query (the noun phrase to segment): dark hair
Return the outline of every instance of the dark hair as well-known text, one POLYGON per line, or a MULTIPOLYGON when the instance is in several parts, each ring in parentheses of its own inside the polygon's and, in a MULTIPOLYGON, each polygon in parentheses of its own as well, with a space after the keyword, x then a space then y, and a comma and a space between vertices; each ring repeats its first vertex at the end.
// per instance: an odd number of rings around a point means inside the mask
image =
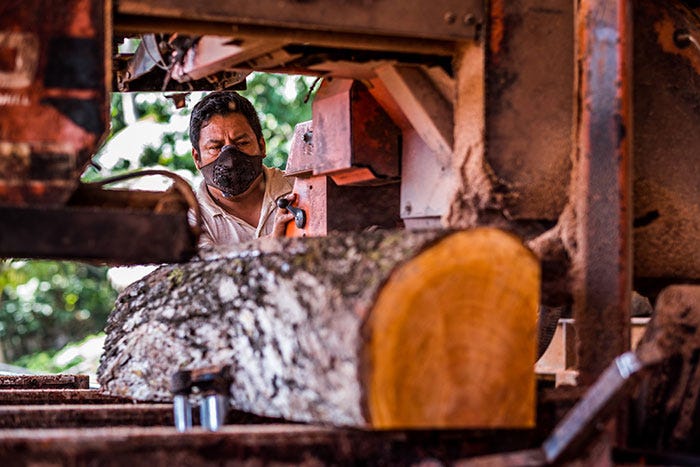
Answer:
POLYGON ((190 140, 199 155, 199 141, 201 129, 214 115, 227 115, 233 113, 240 113, 246 118, 258 140, 262 140, 262 129, 258 114, 250 101, 236 92, 230 91, 220 91, 211 93, 202 98, 194 107, 190 117, 189 134, 190 140))

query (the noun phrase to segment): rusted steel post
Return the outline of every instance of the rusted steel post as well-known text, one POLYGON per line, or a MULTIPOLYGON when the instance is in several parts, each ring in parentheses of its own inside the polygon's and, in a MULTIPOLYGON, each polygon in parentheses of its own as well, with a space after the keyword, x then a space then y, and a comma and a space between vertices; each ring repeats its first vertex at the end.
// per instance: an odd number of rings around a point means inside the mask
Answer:
POLYGON ((579 383, 590 385, 610 362, 629 347, 629 335, 632 258, 631 224, 631 142, 632 138, 631 109, 631 16, 629 0, 580 0, 577 13, 579 94, 578 99, 578 143, 574 191, 577 220, 577 237, 578 251, 575 259, 574 314, 577 326, 579 383))

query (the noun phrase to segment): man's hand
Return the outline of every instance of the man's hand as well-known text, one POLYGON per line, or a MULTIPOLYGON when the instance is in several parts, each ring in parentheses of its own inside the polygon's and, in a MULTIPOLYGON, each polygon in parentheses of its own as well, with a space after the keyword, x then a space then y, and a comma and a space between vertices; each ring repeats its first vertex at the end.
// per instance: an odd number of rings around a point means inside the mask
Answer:
MULTIPOLYGON (((283 237, 285 236, 287 224, 294 219, 294 215, 286 209, 282 209, 278 207, 275 212, 275 216, 273 230, 271 236, 277 238, 283 237)), ((296 201, 297 197, 296 193, 290 193, 290 194, 283 196, 284 199, 288 200, 290 205, 296 201)))

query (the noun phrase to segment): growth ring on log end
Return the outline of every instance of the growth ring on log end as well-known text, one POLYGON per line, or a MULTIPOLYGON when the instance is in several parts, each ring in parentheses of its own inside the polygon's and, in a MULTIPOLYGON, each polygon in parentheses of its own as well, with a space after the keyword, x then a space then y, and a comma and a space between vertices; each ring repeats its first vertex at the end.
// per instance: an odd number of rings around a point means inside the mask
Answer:
POLYGON ((536 351, 536 328, 540 283, 539 261, 517 238, 497 229, 481 228, 451 234, 394 270, 379 294, 363 328, 367 341, 364 353, 365 396, 372 427, 379 428, 533 427, 535 422, 535 378, 533 365, 536 351))

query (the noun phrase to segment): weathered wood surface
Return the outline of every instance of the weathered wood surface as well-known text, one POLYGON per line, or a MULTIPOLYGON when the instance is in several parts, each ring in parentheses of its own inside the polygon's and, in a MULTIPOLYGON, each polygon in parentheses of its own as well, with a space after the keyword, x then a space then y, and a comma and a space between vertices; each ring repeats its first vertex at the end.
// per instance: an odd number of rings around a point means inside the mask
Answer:
POLYGON ((58 375, 0 375, 0 390, 27 389, 88 389, 89 385, 89 379, 88 375, 66 375, 60 374, 58 375))
POLYGON ((534 363, 540 270, 536 258, 517 238, 496 229, 485 228, 458 232, 379 232, 252 243, 200 262, 165 266, 123 291, 108 323, 105 353, 97 376, 104 390, 112 394, 153 401, 170 400, 169 377, 180 368, 232 364, 231 405, 236 409, 270 417, 362 427, 521 427, 534 425, 534 363))
POLYGON ((12 389, 12 390, 0 390, 0 406, 7 405, 30 405, 53 404, 112 404, 129 401, 123 398, 116 397, 103 394, 96 390, 86 389, 12 389))
POLYGON ((0 429, 41 428, 50 428, 54 427, 69 428, 132 426, 173 426, 173 413, 172 404, 101 404, 41 405, 6 405, 0 406, 0 429))
POLYGON ((664 289, 657 300, 654 314, 640 343, 640 348, 653 341, 655 346, 646 345, 644 359, 667 358, 655 368, 642 380, 634 401, 630 429, 632 446, 663 451, 700 453, 700 347, 700 285, 676 285, 664 289))
POLYGON ((26 429, 0 430, 0 466, 34 466, 38 465, 160 467, 175 466, 272 465, 276 466, 367 465, 403 466, 408 465, 449 465, 457 459, 484 453, 526 448, 532 444, 532 435, 529 430, 447 431, 372 432, 293 424, 276 424, 272 425, 227 425, 217 432, 207 432, 199 428, 187 433, 177 433, 174 427, 96 427, 88 429, 26 429))

